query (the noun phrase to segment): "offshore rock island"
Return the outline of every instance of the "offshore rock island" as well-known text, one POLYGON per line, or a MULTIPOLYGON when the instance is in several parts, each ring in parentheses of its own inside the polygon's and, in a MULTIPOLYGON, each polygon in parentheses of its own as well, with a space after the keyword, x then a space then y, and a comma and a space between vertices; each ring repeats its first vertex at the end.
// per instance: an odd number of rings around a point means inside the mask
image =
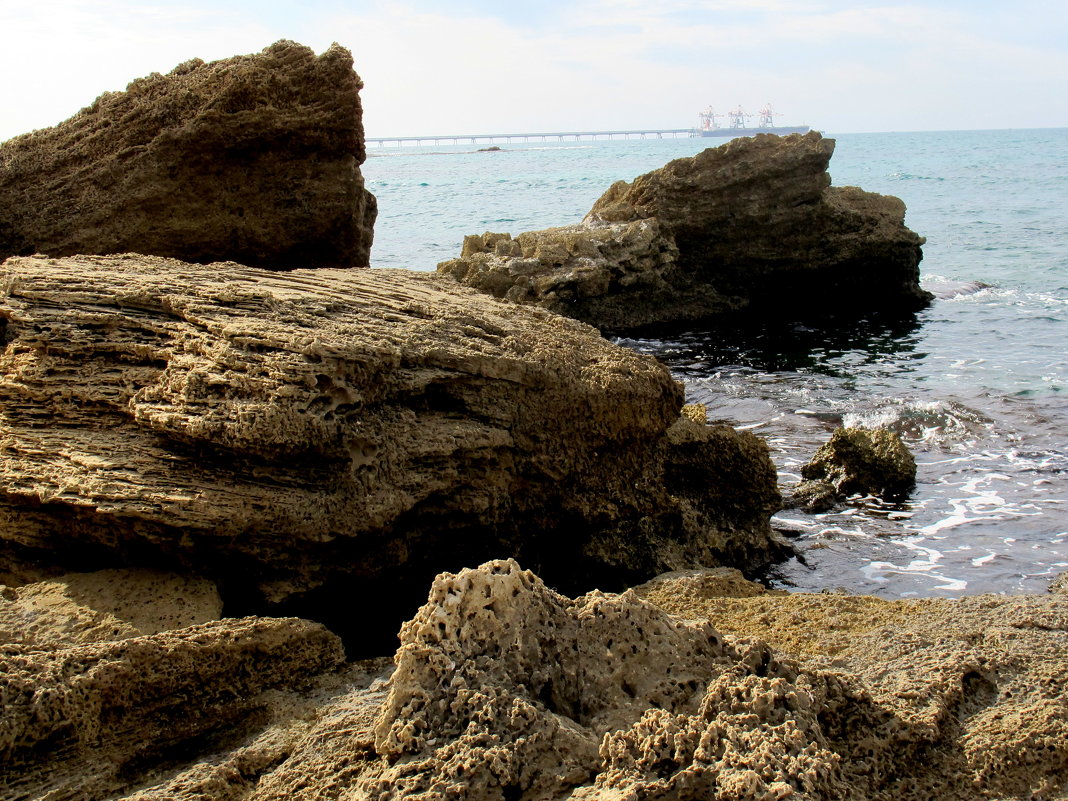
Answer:
POLYGON ((739 138, 690 158, 678 159, 629 183, 618 181, 595 204, 581 224, 519 234, 488 233, 466 237, 460 257, 440 264, 438 270, 493 296, 536 305, 616 333, 653 325, 704 321, 730 314, 773 315, 786 313, 818 319, 828 314, 901 313, 924 308, 933 297, 918 286, 922 238, 904 226, 905 205, 897 198, 869 193, 855 187, 831 187, 827 169, 835 142, 812 132, 781 137, 768 134, 739 138))
MULTIPOLYGON (((815 135, 737 141, 610 189, 582 225, 546 232, 472 237, 440 274, 367 268, 375 201, 363 188, 360 83, 347 50, 335 45, 322 55, 283 41, 257 55, 183 66, 102 98, 69 122, 0 145, 0 273, 0 798, 236 801, 378 799, 506 801, 701 799, 823 800, 1064 798, 1068 781, 1068 603, 1063 580, 1049 595, 890 602, 850 595, 773 593, 744 577, 791 551, 769 522, 783 503, 766 444, 755 434, 709 423, 662 364, 605 340, 591 324, 609 330, 735 314, 773 314, 792 293, 819 313, 834 306, 912 311, 930 300, 917 284, 921 238, 903 226, 900 200, 827 186, 832 143, 815 135)), ((859 480, 875 491, 904 492, 916 467, 900 444, 850 433, 812 461, 811 479, 844 494, 859 480)))

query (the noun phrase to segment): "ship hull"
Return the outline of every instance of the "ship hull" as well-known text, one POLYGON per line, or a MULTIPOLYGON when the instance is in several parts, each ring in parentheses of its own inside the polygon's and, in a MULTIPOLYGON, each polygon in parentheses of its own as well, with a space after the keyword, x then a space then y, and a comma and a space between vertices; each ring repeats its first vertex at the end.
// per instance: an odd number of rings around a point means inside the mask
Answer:
POLYGON ((777 127, 735 128, 694 129, 693 136, 723 138, 743 136, 751 136, 762 133, 768 133, 780 135, 785 135, 795 133, 806 133, 811 130, 809 126, 778 126, 777 127))

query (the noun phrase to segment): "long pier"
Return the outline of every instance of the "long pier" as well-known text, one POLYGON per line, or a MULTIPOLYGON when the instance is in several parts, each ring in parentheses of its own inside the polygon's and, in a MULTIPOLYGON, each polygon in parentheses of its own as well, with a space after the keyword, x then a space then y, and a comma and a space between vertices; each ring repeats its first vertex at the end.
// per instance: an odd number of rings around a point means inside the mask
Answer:
POLYGON ((471 143, 499 141, 510 142, 514 140, 525 141, 532 141, 597 139, 628 138, 635 137, 642 138, 687 137, 700 135, 694 128, 672 129, 546 132, 448 135, 431 135, 375 138, 370 136, 364 140, 368 143, 383 146, 389 144, 402 145, 406 143, 423 144, 439 144, 443 142, 460 143, 471 143))

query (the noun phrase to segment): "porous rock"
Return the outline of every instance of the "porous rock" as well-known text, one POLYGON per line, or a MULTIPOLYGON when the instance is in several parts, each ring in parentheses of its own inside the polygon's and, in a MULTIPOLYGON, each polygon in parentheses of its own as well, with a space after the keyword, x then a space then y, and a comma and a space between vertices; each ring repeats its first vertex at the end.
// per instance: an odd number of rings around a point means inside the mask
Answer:
POLYGON ((268 705, 268 691, 295 690, 310 684, 317 675, 336 669, 345 659, 340 640, 320 625, 303 620, 247 618, 213 622, 159 634, 53 650, 16 645, 0 646, 0 753, 0 796, 7 798, 108 798, 149 770, 187 755, 230 741, 257 727, 259 711, 268 705))
POLYGON ((831 187, 827 168, 835 143, 813 132, 782 137, 769 134, 738 138, 690 158, 678 159, 629 183, 617 182, 599 199, 581 224, 520 234, 489 233, 466 237, 460 258, 440 263, 438 270, 494 296, 538 305, 616 333, 649 325, 705 320, 728 314, 789 314, 793 319, 824 318, 828 313, 847 316, 883 311, 908 312, 924 307, 933 297, 918 286, 922 239, 904 225, 905 205, 897 198, 869 193, 855 187, 831 187))
POLYGON ((331 624, 361 629, 378 624, 390 639, 438 572, 505 555, 526 558, 560 586, 617 586, 673 569, 724 563, 752 567, 779 553, 768 519, 781 502, 766 445, 752 435, 679 418, 683 391, 661 364, 601 339, 592 328, 542 310, 503 304, 437 276, 400 270, 322 270, 275 273, 229 264, 200 265, 129 255, 64 258, 11 258, 2 266, 4 351, 0 357, 0 539, 25 558, 103 568, 130 564, 181 567, 217 581, 236 609, 311 597, 331 624), (344 610, 356 602, 374 603, 390 613, 358 624, 344 610))
MULTIPOLYGON (((914 458, 897 433, 887 429, 838 428, 832 435, 829 441, 820 447, 809 462, 801 468, 803 498, 807 487, 829 485, 839 497, 858 493, 875 495, 890 499, 904 496, 914 487, 916 476, 916 464, 914 458)), ((810 493, 809 498, 818 497, 818 493, 810 493)))
POLYGON ((230 260, 268 268, 368 266, 376 208, 375 198, 365 189, 359 167, 365 156, 359 81, 349 52, 336 44, 318 57, 308 47, 282 40, 259 53, 204 64, 199 58, 183 63, 166 75, 155 74, 133 81, 124 92, 106 93, 66 122, 0 143, 0 257, 41 253, 55 256, 136 252, 203 262, 230 260))
POLYGON ((15 587, 0 586, 0 644, 18 643, 40 649, 53 649, 153 634, 216 620, 222 616, 222 602, 215 585, 205 579, 145 569, 130 569, 65 574, 56 578, 15 587))

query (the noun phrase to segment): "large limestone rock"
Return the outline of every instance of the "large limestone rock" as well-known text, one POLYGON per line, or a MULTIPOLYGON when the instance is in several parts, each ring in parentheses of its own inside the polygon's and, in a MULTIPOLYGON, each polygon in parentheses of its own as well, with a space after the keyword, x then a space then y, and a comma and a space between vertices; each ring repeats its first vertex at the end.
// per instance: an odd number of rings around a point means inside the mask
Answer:
POLYGON ((830 439, 816 451, 811 460, 801 468, 802 481, 795 489, 789 502, 815 511, 827 508, 847 496, 859 493, 879 496, 889 500, 901 500, 915 485, 917 469, 915 459, 897 433, 888 429, 839 428, 835 430, 830 439))
POLYGON ((788 314, 796 318, 862 314, 877 311, 913 311, 927 304, 932 296, 918 287, 922 239, 904 225, 905 205, 897 198, 869 193, 854 187, 831 187, 827 168, 835 143, 814 132, 782 138, 769 134, 737 139, 689 158, 679 159, 630 183, 617 182, 597 202, 581 224, 512 236, 492 233, 467 237, 460 258, 441 263, 438 270, 495 296, 538 305, 615 332, 653 324, 695 321, 731 313, 788 314))
POLYGON ((781 503, 766 446, 755 436, 679 418, 683 391, 660 363, 607 342, 589 327, 539 309, 499 303, 442 277, 405 271, 323 270, 275 273, 229 264, 200 265, 129 255, 9 259, 2 267, 0 387, 0 556, 86 569, 136 565, 183 567, 218 582, 232 610, 261 611, 263 602, 303 604, 285 608, 366 637, 377 625, 386 637, 418 604, 432 575, 499 556, 523 557, 561 587, 616 587, 672 569, 727 563, 754 568, 778 553, 768 519, 781 503), (369 620, 349 610, 370 602, 381 612, 369 620))
POLYGON ((230 260, 268 268, 368 266, 376 203, 365 189, 359 168, 365 158, 359 78, 353 70, 351 53, 336 44, 319 56, 303 45, 281 40, 259 54, 206 63, 194 58, 165 75, 154 74, 132 82, 124 93, 106 93, 65 123, 0 143, 0 257, 38 253, 60 255, 140 252, 203 262, 230 260))

